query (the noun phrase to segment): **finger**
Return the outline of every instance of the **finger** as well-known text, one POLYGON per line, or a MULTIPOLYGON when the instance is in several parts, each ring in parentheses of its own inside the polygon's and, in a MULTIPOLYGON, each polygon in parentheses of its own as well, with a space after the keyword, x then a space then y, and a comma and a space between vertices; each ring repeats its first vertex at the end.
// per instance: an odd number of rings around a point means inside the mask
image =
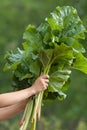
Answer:
POLYGON ((44 79, 49 79, 49 75, 46 75, 44 74, 40 76, 44 79))
POLYGON ((48 83, 45 83, 45 89, 47 89, 48 85, 48 83))
POLYGON ((49 83, 49 80, 47 79, 45 79, 45 83, 49 83))
POLYGON ((48 84, 46 83, 45 82, 43 90, 46 90, 48 88, 48 84))

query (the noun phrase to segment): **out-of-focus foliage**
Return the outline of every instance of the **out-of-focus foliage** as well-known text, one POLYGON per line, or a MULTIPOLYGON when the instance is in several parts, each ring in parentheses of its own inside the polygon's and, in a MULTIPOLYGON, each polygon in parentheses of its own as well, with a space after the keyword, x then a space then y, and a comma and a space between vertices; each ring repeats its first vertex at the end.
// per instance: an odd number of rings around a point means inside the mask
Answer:
MULTIPOLYGON (((43 0, 45 1, 39 0, 0 0, 0 93, 4 92, 11 91, 11 83, 10 79, 11 77, 10 73, 6 72, 4 73, 2 70, 5 62, 4 59, 4 54, 5 54, 7 50, 13 49, 17 46, 19 46, 22 41, 22 36, 25 29, 28 24, 34 24, 37 26, 43 21, 45 17, 47 17, 50 12, 54 10, 55 7, 59 5, 61 6, 66 5, 70 5, 76 8, 86 28, 87 28, 87 0, 71 0, 73 1, 67 0, 43 0)), ((71 77, 72 79, 71 87, 70 87, 68 92, 67 93, 67 98, 63 101, 61 101, 49 102, 44 105, 43 108, 42 114, 43 116, 40 123, 38 123, 38 127, 37 125, 38 130, 49 130, 47 129, 54 130, 86 130, 87 128, 87 112, 86 107, 87 109, 87 102, 86 104, 87 98, 87 76, 80 72, 74 71, 71 77)), ((20 118, 20 115, 7 121, 4 121, 0 123, 0 129, 3 130, 16 130, 18 129, 18 125, 20 118)), ((87 36, 86 34, 86 40, 82 42, 84 47, 87 48, 87 36)), ((87 51, 86 54, 84 55, 87 55, 87 51)))

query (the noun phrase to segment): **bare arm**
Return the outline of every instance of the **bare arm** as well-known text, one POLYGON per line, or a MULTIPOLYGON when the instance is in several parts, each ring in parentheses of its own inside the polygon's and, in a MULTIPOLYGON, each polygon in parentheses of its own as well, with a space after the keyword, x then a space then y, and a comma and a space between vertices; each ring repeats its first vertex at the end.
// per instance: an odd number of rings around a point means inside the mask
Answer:
POLYGON ((38 92, 42 91, 46 89, 48 85, 49 79, 48 75, 40 75, 42 76, 38 77, 32 86, 26 89, 14 92, 7 93, 3 94, 0 94, 0 107, 4 107, 16 104, 27 99, 28 98, 34 95, 35 94, 40 93, 38 92))
POLYGON ((4 107, 16 104, 17 103, 24 100, 29 97, 33 95, 34 93, 32 88, 31 87, 23 90, 22 90, 14 92, 7 93, 1 94, 0 95, 0 107, 4 107))
POLYGON ((8 119, 13 116, 17 114, 22 111, 25 107, 27 102, 27 100, 24 101, 14 105, 2 108, 0 108, 0 121, 2 121, 6 119, 8 119))

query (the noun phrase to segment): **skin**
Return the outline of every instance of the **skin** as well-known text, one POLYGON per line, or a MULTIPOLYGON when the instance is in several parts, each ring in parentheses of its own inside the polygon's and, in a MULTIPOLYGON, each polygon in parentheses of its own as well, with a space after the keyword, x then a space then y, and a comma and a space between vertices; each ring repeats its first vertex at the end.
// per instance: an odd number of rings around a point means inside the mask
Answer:
POLYGON ((8 119, 13 116, 17 114, 23 110, 24 110, 24 109, 29 98, 30 97, 34 95, 40 93, 38 92, 44 91, 46 90, 49 82, 49 76, 47 75, 42 74, 44 75, 39 76, 31 87, 24 89, 19 91, 13 92, 8 93, 0 94, 0 121, 2 121, 8 119))

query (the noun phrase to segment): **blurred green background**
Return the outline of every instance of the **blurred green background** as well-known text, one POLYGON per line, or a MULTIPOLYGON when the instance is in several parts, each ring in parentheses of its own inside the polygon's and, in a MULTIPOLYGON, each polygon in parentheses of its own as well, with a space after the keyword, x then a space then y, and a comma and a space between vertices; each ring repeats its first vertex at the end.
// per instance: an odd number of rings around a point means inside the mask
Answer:
MULTIPOLYGON (((33 24, 37 26, 47 17, 50 12, 54 10, 56 6, 70 5, 76 8, 80 17, 81 17, 82 21, 86 28, 87 28, 87 0, 71 0, 73 1, 67 0, 0 0, 0 93, 8 92, 12 90, 11 83, 11 73, 5 72, 3 72, 3 67, 5 63, 4 56, 6 52, 19 46, 20 47, 21 45, 23 33, 25 29, 28 24, 33 24)), ((84 74, 78 71, 74 70, 71 76, 71 85, 68 91, 67 92, 67 97, 64 101, 46 102, 44 106, 42 108, 42 114, 40 122, 37 123, 37 130, 87 130, 87 75, 84 74)), ((8 120, 1 122, 0 123, 0 130, 19 130, 18 126, 21 118, 22 113, 21 113, 16 116, 8 120)), ((82 42, 86 49, 87 51, 87 36, 86 34, 86 39, 82 42)), ((87 52, 85 55, 87 56, 87 52)))

